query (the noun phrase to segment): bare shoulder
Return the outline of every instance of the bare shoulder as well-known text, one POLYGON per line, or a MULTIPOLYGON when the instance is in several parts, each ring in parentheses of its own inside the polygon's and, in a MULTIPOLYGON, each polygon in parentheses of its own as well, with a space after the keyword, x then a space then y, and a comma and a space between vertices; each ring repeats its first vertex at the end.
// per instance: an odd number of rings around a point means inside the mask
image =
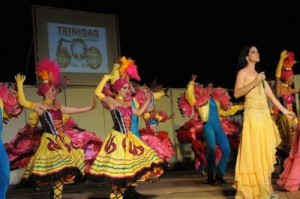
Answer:
POLYGON ((245 74, 243 75, 247 74, 247 69, 245 68, 243 68, 239 70, 238 74, 245 74))
POLYGON ((237 74, 237 78, 245 78, 243 77, 247 76, 247 72, 244 67, 243 69, 239 70, 237 74))

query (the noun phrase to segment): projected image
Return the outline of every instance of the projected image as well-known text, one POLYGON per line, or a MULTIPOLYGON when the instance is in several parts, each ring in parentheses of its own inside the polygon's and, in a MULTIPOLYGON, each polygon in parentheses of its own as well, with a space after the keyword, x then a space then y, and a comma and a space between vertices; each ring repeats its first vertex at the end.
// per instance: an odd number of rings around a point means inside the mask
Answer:
POLYGON ((114 60, 120 56, 120 50, 118 24, 118 16, 116 15, 76 10, 65 9, 35 5, 32 6, 33 15, 33 34, 36 63, 41 59, 48 58, 56 60, 61 67, 61 71, 62 75, 67 76, 70 81, 69 85, 85 85, 94 86, 99 84, 99 78, 105 74, 108 73, 113 65, 114 60))
POLYGON ((75 73, 79 72, 84 73, 106 73, 109 71, 108 67, 108 63, 106 37, 106 32, 105 28, 100 27, 78 26, 65 24, 53 23, 48 23, 48 42, 49 52, 50 58, 56 59, 60 65, 62 72, 68 72, 75 73))

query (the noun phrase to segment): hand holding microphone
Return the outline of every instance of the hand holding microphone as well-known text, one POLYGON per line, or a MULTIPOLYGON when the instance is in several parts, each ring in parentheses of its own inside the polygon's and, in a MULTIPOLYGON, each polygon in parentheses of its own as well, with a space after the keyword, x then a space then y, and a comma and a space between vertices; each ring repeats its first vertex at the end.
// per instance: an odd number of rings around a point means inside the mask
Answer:
POLYGON ((262 83, 264 89, 265 87, 265 82, 266 76, 264 70, 262 73, 262 83))
POLYGON ((257 74, 259 75, 256 76, 257 82, 260 82, 261 81, 263 85, 264 89, 265 88, 264 81, 266 78, 265 72, 264 71, 257 74))

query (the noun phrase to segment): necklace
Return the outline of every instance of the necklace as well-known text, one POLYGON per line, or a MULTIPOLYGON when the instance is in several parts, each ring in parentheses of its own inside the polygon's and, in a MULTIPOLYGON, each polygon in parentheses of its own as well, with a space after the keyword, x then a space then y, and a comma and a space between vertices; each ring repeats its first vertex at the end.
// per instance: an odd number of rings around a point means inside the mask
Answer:
POLYGON ((287 83, 281 83, 281 87, 282 85, 283 87, 288 88, 289 87, 287 83))
POLYGON ((124 98, 122 96, 118 95, 116 97, 117 100, 124 100, 124 98))
POLYGON ((53 100, 48 99, 44 99, 43 102, 44 104, 48 105, 53 104, 53 100))

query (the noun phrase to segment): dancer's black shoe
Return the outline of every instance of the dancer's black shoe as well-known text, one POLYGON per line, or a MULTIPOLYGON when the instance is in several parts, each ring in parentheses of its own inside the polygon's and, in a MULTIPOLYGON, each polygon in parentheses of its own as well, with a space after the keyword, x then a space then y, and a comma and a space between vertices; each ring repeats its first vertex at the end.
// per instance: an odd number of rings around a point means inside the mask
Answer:
POLYGON ((215 179, 218 183, 225 184, 226 182, 226 181, 223 177, 219 176, 217 176, 216 174, 215 179))
POLYGON ((208 175, 208 178, 207 183, 212 185, 217 183, 216 182, 216 181, 214 177, 212 176, 214 175, 208 175))
POLYGON ((139 198, 143 195, 142 194, 136 191, 135 186, 128 186, 126 190, 125 191, 124 195, 124 199, 132 199, 139 198))

